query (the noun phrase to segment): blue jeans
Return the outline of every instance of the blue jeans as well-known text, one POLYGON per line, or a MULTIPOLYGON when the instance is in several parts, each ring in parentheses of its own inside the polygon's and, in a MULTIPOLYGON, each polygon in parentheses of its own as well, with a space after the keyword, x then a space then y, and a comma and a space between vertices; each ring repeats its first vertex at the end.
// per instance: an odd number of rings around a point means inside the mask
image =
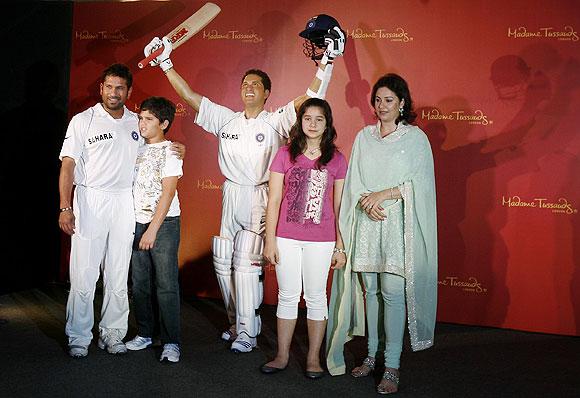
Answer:
POLYGON ((160 339, 163 344, 173 343, 180 344, 180 309, 178 255, 178 250, 180 239, 180 217, 167 217, 163 222, 157 234, 154 246, 151 250, 139 250, 139 243, 149 224, 136 223, 135 235, 131 260, 133 291, 133 302, 138 328, 138 335, 144 337, 153 337, 156 319, 153 308, 152 294, 156 294, 159 311, 160 333, 160 339))

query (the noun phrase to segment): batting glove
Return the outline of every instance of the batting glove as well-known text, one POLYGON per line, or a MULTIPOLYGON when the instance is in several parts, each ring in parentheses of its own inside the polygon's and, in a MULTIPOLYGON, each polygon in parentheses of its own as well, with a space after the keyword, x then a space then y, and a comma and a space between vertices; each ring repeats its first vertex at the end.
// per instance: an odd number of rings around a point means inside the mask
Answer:
POLYGON ((166 72, 173 67, 173 64, 169 57, 172 50, 172 45, 171 40, 164 36, 162 40, 157 37, 155 37, 144 49, 145 56, 149 56, 153 52, 162 47, 163 47, 162 53, 150 62, 150 66, 159 66, 165 72, 166 72))
POLYGON ((321 61, 321 64, 332 63, 336 57, 343 55, 344 51, 346 38, 344 32, 337 26, 333 26, 324 37, 325 42, 327 46, 324 53, 323 57, 321 61))

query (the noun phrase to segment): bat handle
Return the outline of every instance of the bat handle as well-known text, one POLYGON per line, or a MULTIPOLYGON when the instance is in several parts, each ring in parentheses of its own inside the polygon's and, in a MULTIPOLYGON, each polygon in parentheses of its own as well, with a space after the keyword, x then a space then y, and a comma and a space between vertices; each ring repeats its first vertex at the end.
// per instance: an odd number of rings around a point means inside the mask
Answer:
POLYGON ((147 64, 158 56, 163 52, 163 46, 159 48, 151 53, 150 55, 143 59, 138 63, 138 67, 141 69, 143 69, 147 64))

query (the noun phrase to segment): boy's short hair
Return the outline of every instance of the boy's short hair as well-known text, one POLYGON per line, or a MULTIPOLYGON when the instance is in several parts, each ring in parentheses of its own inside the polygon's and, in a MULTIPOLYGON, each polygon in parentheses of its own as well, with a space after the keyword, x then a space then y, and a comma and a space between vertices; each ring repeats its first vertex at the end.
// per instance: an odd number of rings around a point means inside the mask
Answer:
POLYGON ((167 127, 163 130, 165 135, 167 133, 174 119, 176 108, 174 104, 169 100, 163 97, 158 97, 154 96, 146 99, 141 103, 140 108, 141 112, 146 110, 153 114, 162 123, 166 120, 169 122, 167 127))

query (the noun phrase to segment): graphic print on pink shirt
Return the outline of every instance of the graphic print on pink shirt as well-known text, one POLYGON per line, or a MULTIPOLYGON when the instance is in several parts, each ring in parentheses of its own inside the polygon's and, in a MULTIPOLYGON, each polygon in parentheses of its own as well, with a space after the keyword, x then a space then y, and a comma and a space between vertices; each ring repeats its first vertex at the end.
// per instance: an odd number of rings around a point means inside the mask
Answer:
POLYGON ((328 170, 306 169, 296 167, 291 170, 288 179, 288 190, 287 195, 288 203, 287 222, 304 224, 310 221, 315 224, 320 224, 322 216, 324 197, 328 182, 328 170))
POLYGON ((276 231, 276 236, 295 240, 327 242, 336 240, 336 228, 332 197, 334 184, 337 179, 341 180, 345 178, 347 167, 347 161, 338 150, 328 164, 319 169, 316 164, 317 159, 310 159, 303 155, 299 155, 292 161, 287 145, 278 151, 273 160, 270 169, 273 172, 284 174, 284 189, 276 231))

